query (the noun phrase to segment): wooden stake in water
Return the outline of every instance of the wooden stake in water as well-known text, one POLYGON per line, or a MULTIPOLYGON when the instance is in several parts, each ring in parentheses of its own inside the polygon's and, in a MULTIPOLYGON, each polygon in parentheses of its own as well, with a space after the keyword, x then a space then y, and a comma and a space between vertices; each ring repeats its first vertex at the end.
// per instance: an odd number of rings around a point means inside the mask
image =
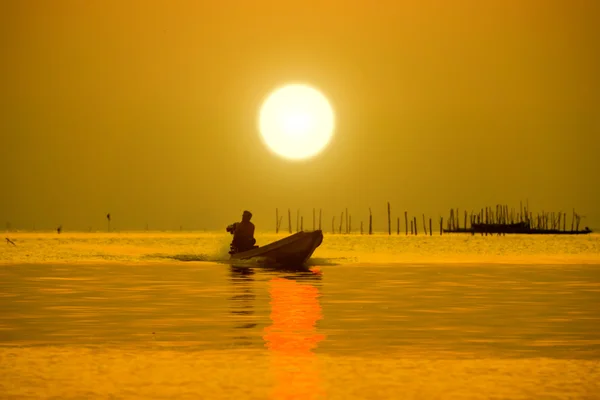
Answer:
POLYGON ((349 217, 348 210, 346 207, 345 211, 346 219, 346 233, 349 233, 349 217))
POLYGON ((279 229, 279 221, 278 208, 276 208, 276 233, 278 233, 279 229))
POLYGON ((440 235, 443 235, 443 217, 440 217, 440 235))
POLYGON ((387 204, 388 223, 388 234, 391 235, 391 209, 389 201, 387 204))
POLYGON ((414 218, 414 227, 415 229, 414 230, 416 236, 418 233, 417 224, 416 217, 412 217, 414 218))
POLYGON ((422 216, 423 216, 424 233, 426 235, 427 235, 427 231, 426 220, 424 213, 422 216))
POLYGON ((429 218, 429 231, 431 237, 432 235, 432 220, 433 219, 429 218))
POLYGON ((399 235, 400 231, 400 219, 401 218, 397 217, 397 235, 399 235))
POLYGON ((405 222, 405 227, 406 235, 408 235, 408 224, 407 211, 404 212, 405 222))
POLYGON ((372 235, 372 215, 371 208, 369 208, 369 235, 372 235))
POLYGON ((289 234, 293 233, 292 232, 291 217, 291 211, 288 207, 288 226, 289 234))
POLYGON ((341 213, 339 228, 339 234, 343 233, 342 232, 342 228, 344 219, 344 212, 341 213))
POLYGON ((523 208, 522 199, 520 202, 520 212, 519 216, 521 217, 517 218, 520 221, 518 222, 523 222, 523 208))

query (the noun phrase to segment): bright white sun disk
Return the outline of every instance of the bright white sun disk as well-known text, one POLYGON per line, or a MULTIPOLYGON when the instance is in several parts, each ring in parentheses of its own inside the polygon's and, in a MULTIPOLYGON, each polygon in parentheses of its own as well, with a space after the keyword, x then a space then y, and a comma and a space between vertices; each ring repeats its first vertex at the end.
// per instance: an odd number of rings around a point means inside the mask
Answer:
POLYGON ((261 108, 259 118, 259 129, 264 142, 272 151, 281 156, 290 159, 305 159, 315 155, 325 148, 332 138, 334 129, 334 114, 331 106, 325 96, 310 86, 299 84, 285 86, 276 90, 266 99, 261 108))

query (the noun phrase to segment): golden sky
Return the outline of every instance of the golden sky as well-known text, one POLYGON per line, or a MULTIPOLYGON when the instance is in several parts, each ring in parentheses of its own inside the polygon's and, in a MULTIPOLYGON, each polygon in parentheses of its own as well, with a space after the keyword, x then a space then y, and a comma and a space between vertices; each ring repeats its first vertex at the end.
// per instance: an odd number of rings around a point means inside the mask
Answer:
POLYGON ((393 215, 406 210, 417 215, 447 216, 449 208, 474 209, 503 202, 515 206, 527 198, 534 211, 571 211, 573 206, 586 217, 582 224, 600 228, 600 94, 599 1, 538 1, 88 1, 5 1, 0 4, 1 53, 0 223, 10 222, 14 228, 52 228, 62 223, 66 229, 104 228, 106 212, 112 212, 114 226, 123 229, 155 229, 220 228, 239 218, 243 209, 253 210, 257 229, 273 229, 274 207, 299 209, 312 221, 312 207, 324 208, 325 222, 348 206, 356 221, 367 218, 369 206, 374 209, 376 229, 385 230, 386 201, 391 201, 393 215), (258 107, 269 91, 287 82, 305 82, 320 88, 329 98, 336 112, 337 128, 333 142, 321 155, 307 162, 289 162, 273 156, 261 142, 257 129, 258 107))

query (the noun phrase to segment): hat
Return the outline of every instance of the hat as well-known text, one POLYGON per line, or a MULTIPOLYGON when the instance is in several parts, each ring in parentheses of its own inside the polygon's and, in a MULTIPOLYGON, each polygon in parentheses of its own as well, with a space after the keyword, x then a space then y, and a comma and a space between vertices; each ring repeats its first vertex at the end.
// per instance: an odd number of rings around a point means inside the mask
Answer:
POLYGON ((247 216, 252 217, 252 213, 249 211, 245 210, 243 213, 244 216, 247 216))

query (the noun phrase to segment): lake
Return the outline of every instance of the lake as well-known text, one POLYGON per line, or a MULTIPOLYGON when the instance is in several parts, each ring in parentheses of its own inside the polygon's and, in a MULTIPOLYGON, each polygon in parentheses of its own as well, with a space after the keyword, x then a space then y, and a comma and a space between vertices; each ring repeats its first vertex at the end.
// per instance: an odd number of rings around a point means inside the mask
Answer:
MULTIPOLYGON (((0 399, 167 398, 346 399, 350 398, 479 399, 600 398, 600 235, 558 236, 382 235, 327 235, 305 271, 273 270, 248 262, 232 264, 226 260, 230 236, 224 232, 152 232, 66 233, 12 232, 4 234, 16 243, 0 246, 0 399)), ((259 246, 286 235, 260 232, 257 239, 259 246)))

